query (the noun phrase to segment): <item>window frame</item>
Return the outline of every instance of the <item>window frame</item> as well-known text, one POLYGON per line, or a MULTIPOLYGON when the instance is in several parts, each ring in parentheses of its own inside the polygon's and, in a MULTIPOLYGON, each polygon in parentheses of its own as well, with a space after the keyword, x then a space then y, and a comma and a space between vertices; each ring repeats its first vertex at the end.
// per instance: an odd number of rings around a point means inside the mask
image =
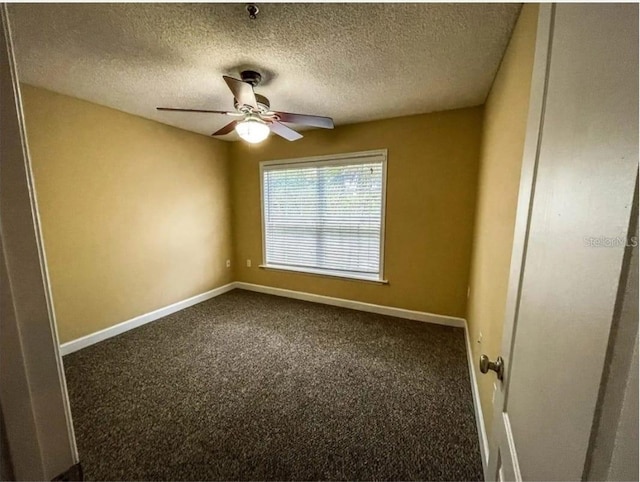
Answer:
POLYGON ((387 149, 374 150, 299 158, 261 161, 259 165, 260 200, 262 247, 262 262, 258 267, 264 269, 327 277, 380 284, 388 283, 384 276, 385 259, 386 209, 387 175, 387 167, 388 153, 387 149), (349 161, 353 161, 353 164, 380 160, 382 163, 382 179, 381 183, 382 191, 381 196, 380 251, 379 256, 380 262, 378 278, 357 275, 338 270, 329 270, 314 268, 297 267, 284 265, 267 264, 266 251, 265 206, 264 199, 264 176, 265 168, 269 167, 272 171, 274 166, 280 166, 285 169, 304 164, 313 164, 321 166, 338 165, 349 165, 349 161))

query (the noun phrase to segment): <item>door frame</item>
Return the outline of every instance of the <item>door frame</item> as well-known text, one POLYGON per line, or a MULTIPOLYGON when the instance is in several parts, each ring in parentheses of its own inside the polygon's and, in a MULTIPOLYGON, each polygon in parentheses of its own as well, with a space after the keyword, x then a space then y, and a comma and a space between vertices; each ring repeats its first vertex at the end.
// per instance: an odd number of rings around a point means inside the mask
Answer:
MULTIPOLYGON (((528 115, 523 153, 510 266, 508 287, 503 324, 501 354, 505 361, 504 380, 508 381, 512 359, 512 344, 516 330, 515 321, 517 319, 531 218, 531 212, 533 204, 541 138, 543 130, 544 112, 546 100, 548 75, 550 63, 555 5, 551 3, 539 4, 536 35, 534 60, 531 83, 528 115)), ((509 455, 514 464, 506 467, 510 472, 503 475, 503 480, 521 480, 517 454, 512 435, 508 429, 510 425, 507 415, 503 413, 509 385, 497 380, 494 384, 494 392, 492 437, 489 443, 489 458, 485 468, 485 480, 494 480, 499 465, 498 454, 499 438, 495 435, 503 433, 500 426, 505 425, 507 439, 503 445, 511 450, 509 455)))
POLYGON ((60 353, 54 310, 39 217, 33 176, 27 142, 19 83, 12 40, 10 20, 7 5, 0 3, 1 31, 0 61, 6 66, 0 78, 3 101, 0 105, 2 128, 0 135, 1 185, 0 204, 0 275, 2 279, 1 294, 3 300, 0 345, 0 399, 8 443, 12 471, 17 480, 50 480, 62 474, 79 462, 62 360, 60 353))

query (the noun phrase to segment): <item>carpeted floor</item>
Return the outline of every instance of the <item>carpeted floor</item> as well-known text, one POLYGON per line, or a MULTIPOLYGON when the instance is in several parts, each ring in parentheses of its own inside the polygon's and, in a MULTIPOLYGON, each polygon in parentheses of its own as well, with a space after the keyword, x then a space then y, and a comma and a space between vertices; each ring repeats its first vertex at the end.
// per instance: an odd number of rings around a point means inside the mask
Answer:
POLYGON ((64 361, 77 441, 87 480, 480 480, 482 472, 466 357, 463 330, 244 291, 236 290, 65 357, 64 361))

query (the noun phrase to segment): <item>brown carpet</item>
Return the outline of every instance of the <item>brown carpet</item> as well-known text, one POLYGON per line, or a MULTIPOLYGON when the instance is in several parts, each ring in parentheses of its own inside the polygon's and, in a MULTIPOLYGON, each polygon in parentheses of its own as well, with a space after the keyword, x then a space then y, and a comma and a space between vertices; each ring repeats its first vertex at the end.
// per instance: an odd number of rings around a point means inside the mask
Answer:
POLYGON ((236 290, 64 357, 64 361, 79 451, 88 480, 481 480, 482 472, 466 357, 463 330, 244 291, 236 290))

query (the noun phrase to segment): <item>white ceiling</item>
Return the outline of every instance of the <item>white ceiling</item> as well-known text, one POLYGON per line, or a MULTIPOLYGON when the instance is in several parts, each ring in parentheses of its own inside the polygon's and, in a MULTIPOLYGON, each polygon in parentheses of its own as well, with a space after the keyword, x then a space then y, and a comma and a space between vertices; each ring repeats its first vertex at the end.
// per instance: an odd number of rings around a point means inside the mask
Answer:
POLYGON ((255 90, 269 98, 274 110, 331 116, 338 125, 483 104, 520 9, 520 4, 430 4, 426 3, 360 4, 258 4, 260 12, 257 20, 250 20, 243 4, 75 4, 9 4, 20 81, 208 135, 232 119, 212 114, 157 112, 155 106, 165 106, 233 110, 233 97, 220 76, 224 74, 239 77, 239 71, 250 67, 262 73, 266 81, 255 90))

